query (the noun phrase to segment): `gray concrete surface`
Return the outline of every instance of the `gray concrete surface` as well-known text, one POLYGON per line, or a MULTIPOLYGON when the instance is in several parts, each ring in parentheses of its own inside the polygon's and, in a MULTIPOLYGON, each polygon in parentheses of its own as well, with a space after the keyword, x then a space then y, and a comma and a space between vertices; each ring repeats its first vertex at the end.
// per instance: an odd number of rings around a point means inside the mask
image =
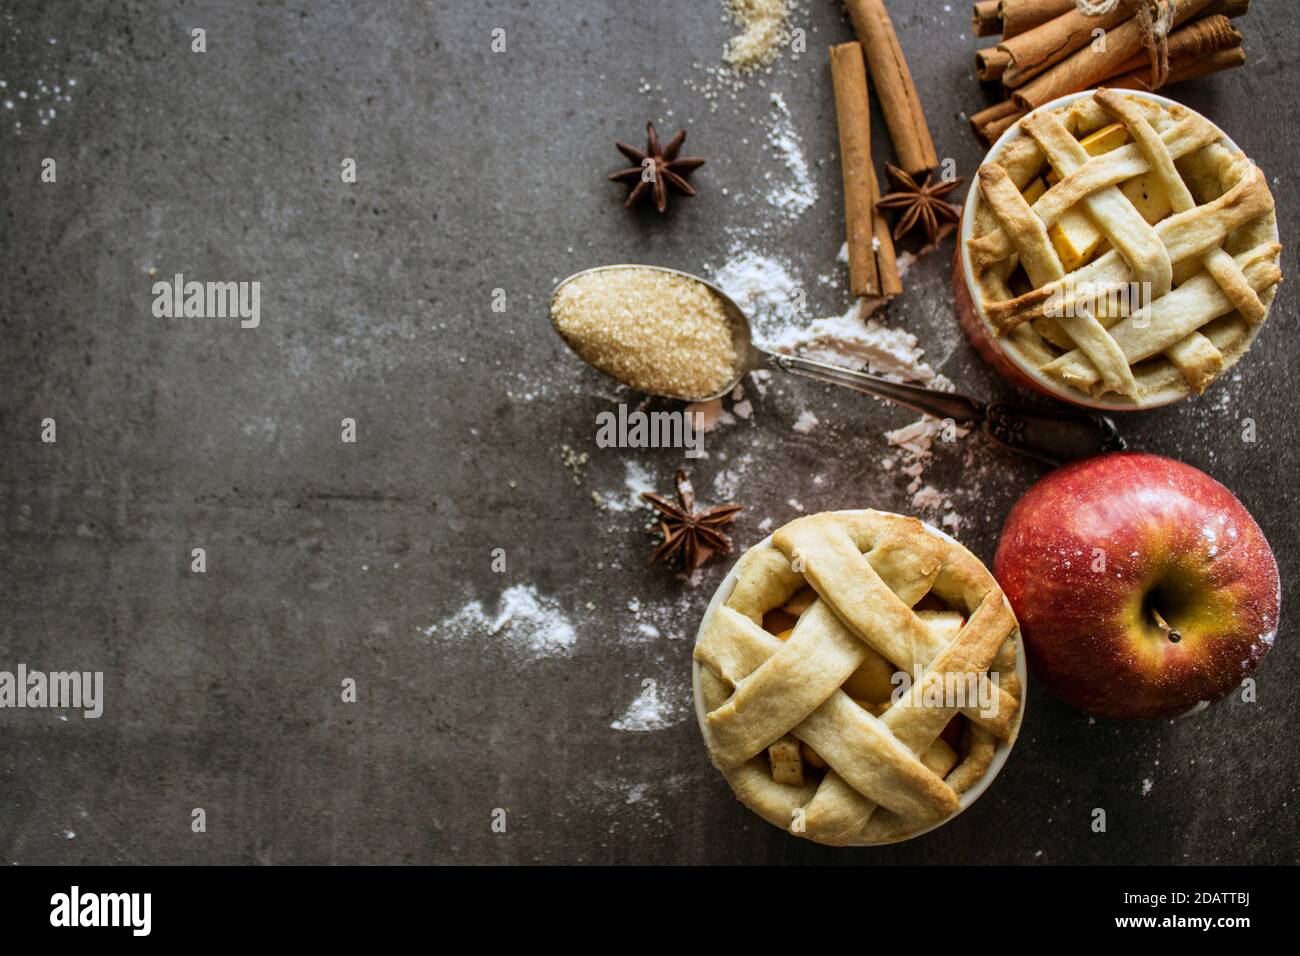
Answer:
MULTIPOLYGON (((1024 734, 1001 777, 975 807, 942 830, 897 848, 836 852, 793 840, 740 807, 709 763, 685 700, 694 627, 727 562, 716 563, 694 589, 650 568, 642 515, 595 508, 590 495, 620 489, 629 457, 666 490, 679 457, 671 451, 613 452, 594 447, 595 414, 628 397, 576 363, 550 331, 544 308, 554 279, 595 263, 639 260, 703 271, 743 232, 807 277, 832 272, 843 231, 826 44, 851 37, 835 2, 800 3, 810 52, 710 106, 701 90, 731 31, 716 0, 487 0, 477 3, 22 3, 0 11, 0 75, 13 110, 0 109, 0 493, 0 666, 104 671, 107 703, 99 721, 47 711, 0 711, 0 859, 5 863, 684 863, 725 862, 1296 863, 1297 561, 1296 291, 1288 281, 1252 355, 1204 399, 1123 420, 1133 445, 1186 460, 1228 484, 1257 516, 1279 555, 1285 587, 1283 631, 1261 670, 1258 705, 1227 702, 1188 722, 1095 723, 1032 686, 1024 734), (666 218, 626 212, 605 173, 619 166, 613 138, 636 139, 646 118, 690 124, 689 151, 705 156, 698 199, 677 203, 666 218), (476 600, 492 618, 503 590, 530 585, 574 625, 567 654, 523 654, 502 634, 437 627, 476 600), (261 324, 153 318, 149 272, 262 283, 261 324), (786 100, 821 195, 797 222, 775 221, 754 196, 781 167, 761 144, 772 91, 786 100), (613 729, 647 678, 656 681, 673 717, 666 729, 636 733, 613 729), (563 444, 591 455, 578 476, 560 461, 563 444), (190 28, 207 29, 207 53, 190 53, 190 28), (1107 809, 1109 833, 1090 832, 1092 808, 1107 809), (340 182, 340 161, 358 159, 358 183, 340 182), (190 573, 191 548, 206 548, 208 572, 190 573), (358 421, 357 443, 340 442, 341 418, 358 421), (40 184, 43 158, 57 159, 57 183, 40 184), (57 443, 39 440, 44 417, 57 420, 57 443), (1258 443, 1239 440, 1244 418, 1257 422, 1258 443), (342 703, 340 681, 351 677, 360 698, 342 703), (659 628, 661 639, 634 639, 640 622, 659 628), (191 832, 195 807, 206 810, 207 833, 191 832), (506 809, 507 832, 491 831, 493 809, 506 809), (505 549, 507 572, 492 572, 492 549, 505 549), (489 49, 496 27, 506 30, 506 52, 489 49)), ((886 431, 911 415, 793 379, 774 383, 753 418, 710 436, 710 457, 693 467, 703 497, 739 463, 737 545, 760 539, 759 520, 849 505, 911 511, 905 478, 881 470, 886 431), (822 421, 810 435, 790 430, 805 407, 822 421)), ((1218 120, 1271 175, 1291 276, 1296 276, 1294 162, 1300 34, 1288 3, 1258 0, 1244 22, 1249 68, 1175 89, 1174 95, 1218 120)), ((981 157, 963 117, 989 101, 972 76, 967 2, 890 2, 941 152, 969 176, 981 157)), ((926 479, 955 500, 965 542, 990 559, 1004 513, 1040 472, 971 440, 940 452, 926 479)), ((1006 393, 956 332, 948 294, 946 249, 916 265, 887 321, 912 329, 946 376, 983 398, 1006 393)), ((813 283, 812 308, 842 312, 843 291, 813 283)), ((891 155, 877 114, 876 156, 891 155)))

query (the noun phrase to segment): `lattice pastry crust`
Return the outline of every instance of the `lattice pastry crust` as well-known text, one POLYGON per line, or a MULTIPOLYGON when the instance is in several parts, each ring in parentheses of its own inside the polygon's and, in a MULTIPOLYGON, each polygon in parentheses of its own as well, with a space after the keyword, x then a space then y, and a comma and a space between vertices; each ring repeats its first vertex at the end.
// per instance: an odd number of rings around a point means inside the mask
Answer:
POLYGON ((837 845, 889 842, 906 838, 950 817, 960 809, 959 795, 986 775, 1000 741, 1009 746, 1019 728, 1021 688, 1015 670, 1018 624, 1000 588, 982 563, 967 550, 912 518, 869 511, 816 514, 793 521, 739 559, 734 590, 703 622, 695 649, 710 757, 726 777, 738 798, 769 822, 818 842, 837 845), (872 667, 921 676, 899 700, 879 702, 878 715, 844 691, 850 676, 872 667), (995 673, 992 707, 957 707, 935 695, 936 683, 995 673), (774 776, 775 749, 812 747, 826 768, 820 779, 778 783, 774 776), (784 641, 763 628, 764 616, 788 603, 797 594, 807 594, 807 605, 784 641), (965 731, 956 750, 940 736, 959 713, 965 731), (917 603, 942 604, 946 612, 915 610, 917 603))
POLYGON ((1247 351, 1267 315, 1282 275, 1274 200, 1263 173, 1210 122, 1185 106, 1103 89, 1058 108, 1041 108, 1020 121, 1020 132, 1000 147, 979 170, 979 193, 967 256, 984 314, 1010 350, 1062 388, 1091 398, 1111 393, 1138 407, 1167 402, 1204 389, 1247 351), (1101 235, 1097 254, 1067 271, 1055 229, 1083 217, 1101 235), (1080 140, 1121 123, 1124 144, 1092 156, 1080 140), (1138 203, 1159 192, 1159 202, 1138 203))

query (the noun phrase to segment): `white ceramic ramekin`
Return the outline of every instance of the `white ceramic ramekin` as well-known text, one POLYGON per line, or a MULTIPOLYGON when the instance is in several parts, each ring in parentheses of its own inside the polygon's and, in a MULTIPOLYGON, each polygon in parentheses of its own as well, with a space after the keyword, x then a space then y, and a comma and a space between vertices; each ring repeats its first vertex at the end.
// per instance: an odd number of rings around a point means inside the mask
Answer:
MULTIPOLYGON (((949 817, 906 836, 903 840, 856 844, 862 846, 874 846, 911 840, 950 822, 971 805, 986 791, 1005 764, 1018 737, 1027 705, 1027 668, 1023 639, 1018 637, 1016 643, 1016 659, 1015 668, 1021 691, 1019 708, 1010 741, 998 741, 992 762, 981 779, 959 796, 960 809, 949 817)), ((697 644, 705 620, 730 597, 737 580, 736 568, 739 563, 738 558, 713 595, 696 636, 697 644)), ((702 734, 706 726, 706 716, 700 683, 700 663, 692 660, 692 675, 695 711, 702 734)), ((925 522, 921 522, 928 532, 948 542, 963 547, 956 539, 925 522)), ((770 535, 752 547, 762 547, 771 544, 770 535)), ((843 514, 863 513, 868 508, 835 512, 843 514)), ((884 514, 894 514, 889 512, 877 512, 884 514)))
MULTIPOLYGON (((953 264, 953 282, 959 325, 981 357, 1003 377, 1018 386, 1074 405, 1109 411, 1134 411, 1164 406, 1188 396, 1187 389, 1168 389, 1139 404, 1129 397, 1112 394, 1093 397, 1067 387, 1041 372, 1011 349, 1006 348, 1005 338, 998 336, 978 302, 977 290, 972 280, 967 244, 974 229, 974 211, 978 197, 978 179, 974 178, 964 203, 953 264)), ((1026 115, 1060 108, 1095 93, 1094 89, 1059 97, 1026 115)), ((1007 142, 1020 133, 1023 118, 1007 129, 992 146, 981 164, 996 156, 1007 142)), ((1165 97, 1142 91, 1124 90, 1125 95, 1145 98, 1168 105, 1181 105, 1165 97)), ((1245 347, 1248 351, 1263 322, 1252 327, 1245 347)), ((1239 147, 1215 125, 1227 144, 1236 152, 1242 153, 1239 147)))

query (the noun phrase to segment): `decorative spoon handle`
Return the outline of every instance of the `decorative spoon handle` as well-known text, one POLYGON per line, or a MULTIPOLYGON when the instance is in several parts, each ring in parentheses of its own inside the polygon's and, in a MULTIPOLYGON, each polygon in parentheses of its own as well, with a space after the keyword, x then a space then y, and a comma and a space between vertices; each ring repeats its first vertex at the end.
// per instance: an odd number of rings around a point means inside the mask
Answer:
POLYGON ((768 363, 778 368, 821 381, 840 385, 868 395, 897 403, 940 419, 952 419, 957 423, 971 424, 981 422, 985 416, 983 404, 960 395, 930 389, 915 385, 895 382, 870 374, 843 367, 806 358, 765 351, 768 363))
POLYGON ((993 440, 1014 451, 1055 467, 1069 461, 1110 451, 1123 450, 1128 446, 1112 419, 1100 413, 1078 409, 1026 406, 1000 402, 987 405, 982 430, 993 440))
POLYGON ((769 365, 810 378, 844 387, 905 406, 939 419, 950 419, 961 424, 977 426, 994 441, 1015 452, 1052 466, 1083 457, 1127 448, 1113 420, 1100 413, 1075 409, 1026 406, 997 402, 988 405, 965 396, 892 381, 848 368, 805 358, 760 350, 769 365))

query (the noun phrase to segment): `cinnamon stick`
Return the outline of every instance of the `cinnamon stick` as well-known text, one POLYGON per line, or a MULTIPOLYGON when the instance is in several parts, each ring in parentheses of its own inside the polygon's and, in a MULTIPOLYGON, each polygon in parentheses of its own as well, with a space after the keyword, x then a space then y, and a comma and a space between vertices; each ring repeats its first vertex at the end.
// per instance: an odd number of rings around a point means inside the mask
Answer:
MULTIPOLYGON (((1170 72, 1165 85, 1169 85, 1241 66, 1246 63, 1246 51, 1239 46, 1217 51, 1213 53, 1184 61, 1176 66, 1171 62, 1170 72)), ((1145 65, 1140 68, 1106 81, 1104 85, 1113 88, 1151 91, 1151 76, 1149 66, 1145 65)))
POLYGON ((862 47, 856 41, 830 47, 830 61, 838 128, 851 290, 855 296, 880 296, 882 292, 874 245, 875 214, 870 135, 870 110, 866 71, 862 47))
POLYGON ((845 0, 845 4, 862 47, 900 165, 909 173, 920 174, 937 167, 938 159, 914 82, 883 0, 845 0))
POLYGON ((1036 27, 1009 39, 1005 38, 996 46, 1010 58, 1002 78, 1005 87, 1016 88, 1093 42, 1095 29, 1108 31, 1134 16, 1133 7, 1128 4, 1121 4, 1105 16, 1087 16, 1075 8, 1036 27))
POLYGON ((1002 79, 1004 72, 1010 63, 1010 55, 998 45, 977 50, 975 56, 975 68, 978 79, 988 82, 1002 79))
POLYGON ((1243 17, 1251 11, 1251 0, 1213 0, 1215 1, 1191 19, 1198 20, 1202 17, 1243 17))
POLYGON ((874 166, 869 169, 872 191, 873 230, 876 261, 882 295, 889 297, 901 295, 903 290, 896 260, 896 252, 889 226, 884 214, 877 209, 875 205, 881 198, 881 194, 874 166))
POLYGON ((1006 100, 991 106, 971 116, 970 121, 972 127, 981 127, 986 125, 990 122, 1004 117, 1019 110, 1011 100, 1006 100))
POLYGON ((1246 15, 1249 11, 1250 5, 1250 0, 1214 0, 1198 17, 1221 15, 1234 18, 1246 15))
POLYGON ((972 27, 976 37, 994 36, 1003 33, 1003 23, 1000 12, 1000 0, 979 0, 974 5, 972 17, 972 27))
POLYGON ((990 146, 1008 129, 1020 119, 1026 115, 1026 111, 1018 110, 1013 113, 988 123, 983 129, 984 135, 987 139, 990 146))
POLYGON ((1002 32, 1004 40, 1022 34, 1077 7, 1075 0, 1000 0, 999 11, 1003 26, 1002 32))
MULTIPOLYGON (((1185 70, 1196 59, 1241 46, 1243 37, 1225 15, 1214 15, 1189 23, 1170 34, 1168 41, 1170 76, 1168 82, 1172 82, 1175 71, 1185 70)), ((1151 90, 1149 58, 1144 51, 1126 61, 1117 71, 1119 75, 1135 73, 1145 74, 1140 80, 1130 80, 1139 84, 1135 86, 1127 85, 1123 88, 1151 90)), ((1112 86, 1118 85, 1113 79, 1108 79, 1105 85, 1112 86)))
MULTIPOLYGON (((1188 23, 1171 33, 1169 39, 1169 84, 1206 75, 1243 65, 1247 56, 1241 48, 1242 36, 1225 15, 1214 15, 1188 23)), ((1026 111, 1018 108, 1012 99, 990 107, 972 116, 970 121, 975 137, 987 147, 1026 111)), ((1151 78, 1148 54, 1144 51, 1133 56, 1119 67, 1115 75, 1104 80, 1101 85, 1114 88, 1151 91, 1151 78)))
MULTIPOLYGON (((1133 15, 1132 4, 1122 4, 1105 17, 1088 17, 1073 7, 1067 12, 1016 36, 1005 35, 996 46, 1010 57, 1010 62, 1003 72, 1002 81, 1009 88, 1018 87, 1093 41, 1096 29, 1109 31, 1133 15)), ((1250 0, 1211 0, 1193 19, 1214 15, 1239 16, 1248 12, 1250 0)))
MULTIPOLYGON (((1214 0, 1169 35, 1168 46, 1170 72, 1166 85, 1211 74, 1243 65, 1247 56, 1241 48, 1242 36, 1229 19, 1249 13, 1250 0, 1214 0)), ((970 120, 973 133, 985 147, 989 147, 1006 129, 1027 112, 1012 99, 994 105, 973 115, 970 120)), ((1112 74, 1095 84, 1115 88, 1151 91, 1150 57, 1146 49, 1142 48, 1116 67, 1112 74)))
POLYGON ((987 147, 1009 126, 1025 114, 1009 99, 979 112, 970 117, 971 128, 977 139, 987 147), (1007 120, 1006 124, 1002 125, 1002 120, 1007 120))
MULTIPOLYGON (((1089 88, 1105 80, 1134 55, 1145 49, 1142 27, 1136 18, 1130 18, 1107 32, 1105 50, 1095 50, 1091 43, 1015 90, 1012 98, 1022 109, 1031 110, 1065 94, 1089 88)), ((1180 25, 1205 9, 1212 0, 1171 0, 1174 10, 1174 26, 1180 25)))

